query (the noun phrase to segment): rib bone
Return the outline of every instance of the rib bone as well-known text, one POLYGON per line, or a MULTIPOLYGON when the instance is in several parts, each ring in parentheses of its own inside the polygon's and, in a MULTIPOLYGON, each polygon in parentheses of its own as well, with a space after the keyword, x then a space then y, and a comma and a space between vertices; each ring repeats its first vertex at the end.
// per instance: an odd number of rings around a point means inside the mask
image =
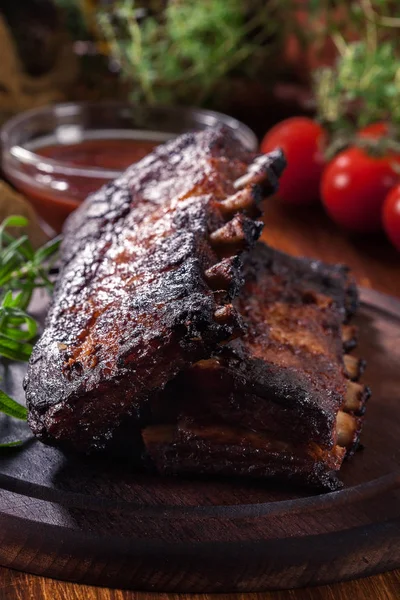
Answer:
POLYGON ((214 314, 214 317, 217 322, 221 324, 227 324, 232 323, 237 321, 238 316, 236 311, 232 304, 227 304, 217 309, 214 314))
POLYGON ((337 444, 342 447, 351 448, 355 441, 357 428, 357 421, 355 417, 343 411, 339 411, 337 415, 336 425, 337 437, 337 444))
POLYGON ((344 352, 348 352, 354 348, 357 344, 357 326, 345 325, 342 328, 342 337, 344 352))
POLYGON ((364 410, 365 404, 370 396, 370 389, 366 386, 355 382, 349 381, 347 385, 347 389, 343 411, 344 410, 347 412, 351 412, 355 413, 359 415, 363 414, 364 410))
POLYGON ((225 290, 231 295, 235 294, 235 285, 238 278, 240 283, 239 271, 240 263, 238 256, 224 258, 222 261, 214 265, 205 271, 205 279, 212 290, 216 291, 225 290))
POLYGON ((229 256, 245 248, 258 238, 263 227, 263 223, 248 218, 241 214, 238 214, 230 221, 215 231, 210 234, 210 241, 212 245, 218 252, 221 256, 229 256))
POLYGON ((242 334, 243 330, 243 322, 240 316, 232 304, 227 304, 217 309, 214 313, 214 318, 216 322, 220 325, 226 326, 231 328, 231 332, 230 339, 233 339, 242 334))
POLYGON ((363 385, 358 383, 349 381, 347 385, 347 389, 345 399, 344 409, 349 412, 357 412, 361 408, 364 389, 363 385))
POLYGON ((240 190, 220 203, 219 206, 224 215, 231 215, 239 211, 245 212, 251 214, 255 214, 257 210, 257 206, 260 201, 262 196, 259 186, 253 185, 240 190))
POLYGON ((344 355, 344 364, 347 376, 353 381, 357 381, 365 370, 366 362, 362 359, 357 358, 350 355, 344 355))
POLYGON ((262 183, 268 186, 272 192, 277 191, 279 178, 283 171, 286 165, 286 160, 281 150, 278 149, 266 155, 260 155, 249 165, 247 173, 234 182, 234 189, 241 189, 248 185, 262 183))

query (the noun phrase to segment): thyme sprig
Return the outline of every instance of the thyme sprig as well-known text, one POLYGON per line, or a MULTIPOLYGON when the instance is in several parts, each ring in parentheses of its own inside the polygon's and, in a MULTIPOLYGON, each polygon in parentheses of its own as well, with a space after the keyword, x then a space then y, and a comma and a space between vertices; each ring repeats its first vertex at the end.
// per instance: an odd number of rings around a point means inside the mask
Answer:
POLYGON ((121 76, 131 86, 131 100, 150 103, 189 100, 193 104, 200 104, 210 98, 219 82, 250 60, 255 63, 260 55, 264 56, 266 44, 279 28, 277 21, 270 18, 271 7, 261 0, 252 0, 249 11, 246 4, 238 0, 210 0, 206 2, 176 0, 161 3, 157 10, 151 10, 149 3, 130 0, 118 0, 111 4, 99 8, 96 15, 99 32, 120 70, 121 76))
POLYGON ((391 5, 385 0, 376 3, 371 0, 362 0, 356 8, 360 18, 361 35, 357 41, 347 41, 339 30, 333 31, 332 36, 339 55, 335 65, 317 69, 314 75, 315 93, 318 117, 328 131, 330 141, 324 152, 328 161, 338 152, 348 146, 358 146, 371 155, 377 157, 400 152, 400 65, 399 61, 400 47, 393 33, 393 28, 400 28, 400 19, 390 15, 391 5), (371 124, 381 122, 387 123, 385 136, 372 136, 368 138, 358 135, 359 130, 371 124), (381 14, 386 8, 388 15, 381 14))
POLYGON ((400 127, 400 65, 398 57, 399 49, 393 41, 385 41, 372 51, 368 49, 368 44, 366 40, 347 44, 342 50, 339 59, 334 67, 327 67, 317 70, 315 78, 317 106, 320 117, 331 129, 336 130, 340 129, 355 130, 374 122, 383 121, 390 122, 400 127))

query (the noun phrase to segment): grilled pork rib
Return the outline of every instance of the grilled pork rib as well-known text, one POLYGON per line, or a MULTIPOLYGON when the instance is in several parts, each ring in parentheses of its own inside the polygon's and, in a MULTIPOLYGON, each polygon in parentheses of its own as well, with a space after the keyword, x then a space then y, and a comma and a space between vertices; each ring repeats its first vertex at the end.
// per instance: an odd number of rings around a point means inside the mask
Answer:
MULTIPOLYGON (((340 484, 334 473, 339 470, 346 453, 353 453, 358 441, 368 389, 357 382, 363 364, 349 355, 343 359, 342 328, 357 308, 357 291, 345 268, 288 256, 259 242, 246 259, 244 273, 246 282, 235 303, 247 326, 246 334, 223 347, 218 354, 187 369, 168 385, 162 397, 153 402, 155 424, 144 430, 143 437, 148 452, 161 472, 197 472, 232 475, 273 476, 335 490, 340 484)), ((347 347, 355 330, 347 325, 347 347)))
POLYGON ((258 214, 257 203, 264 193, 274 191, 285 161, 280 151, 259 157, 245 150, 238 141, 222 128, 183 136, 158 148, 116 180, 89 197, 66 223, 61 253, 62 266, 43 334, 33 351, 25 384, 30 426, 35 434, 43 441, 82 451, 102 448, 108 444, 119 425, 128 416, 140 424, 149 399, 180 371, 201 359, 209 357, 219 343, 232 337, 240 328, 240 317, 230 301, 241 285, 238 254, 258 238, 262 225, 253 219, 258 214))
POLYGON ((26 381, 29 421, 34 433, 43 441, 86 452, 103 448, 125 452, 155 466, 160 473, 198 473, 278 478, 333 491, 341 485, 336 475, 344 460, 357 446, 369 389, 358 382, 364 363, 347 354, 356 344, 356 328, 348 323, 358 304, 356 288, 346 268, 288 256, 256 241, 260 231, 258 202, 264 193, 273 191, 285 163, 279 151, 259 158, 244 150, 238 142, 222 129, 184 136, 161 147, 125 173, 121 178, 91 196, 67 222, 62 250, 62 268, 44 333, 33 352, 26 381), (243 269, 241 254, 247 248, 243 269))

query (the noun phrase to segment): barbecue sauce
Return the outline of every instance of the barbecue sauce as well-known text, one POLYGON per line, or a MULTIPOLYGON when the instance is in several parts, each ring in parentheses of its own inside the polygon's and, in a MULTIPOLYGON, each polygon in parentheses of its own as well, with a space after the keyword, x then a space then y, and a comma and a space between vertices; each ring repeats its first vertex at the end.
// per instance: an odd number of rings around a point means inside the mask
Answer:
MULTIPOLYGON (((70 144, 58 144, 45 146, 35 149, 36 154, 55 161, 64 167, 93 168, 115 171, 123 171, 130 165, 140 160, 152 151, 159 142, 146 140, 126 139, 97 139, 95 140, 84 140, 78 143, 70 144)), ((42 191, 20 182, 17 186, 30 198, 40 216, 57 232, 61 231, 63 223, 68 215, 91 193, 113 178, 111 174, 109 179, 92 177, 84 177, 66 172, 60 176, 58 175, 37 174, 36 179, 42 178, 44 184, 42 191)))
POLYGON ((71 166, 91 168, 92 167, 116 170, 123 170, 133 163, 139 161, 152 151, 157 144, 156 142, 145 140, 123 139, 100 139, 98 140, 87 140, 74 144, 59 144, 38 148, 35 153, 45 157, 71 166))

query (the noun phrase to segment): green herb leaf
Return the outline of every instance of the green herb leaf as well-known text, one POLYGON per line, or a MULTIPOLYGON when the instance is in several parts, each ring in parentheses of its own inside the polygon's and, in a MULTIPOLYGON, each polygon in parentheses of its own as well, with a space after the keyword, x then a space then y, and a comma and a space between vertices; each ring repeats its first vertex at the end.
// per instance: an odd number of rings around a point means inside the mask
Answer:
POLYGON ((27 420, 27 409, 23 406, 15 401, 7 395, 4 391, 0 390, 0 412, 12 417, 22 420, 27 420))
POLYGON ((33 349, 33 346, 30 344, 17 342, 1 334, 0 335, 0 354, 7 359, 12 360, 23 362, 28 362, 33 349))
POLYGON ((400 127, 400 72, 398 48, 394 42, 387 40, 382 41, 379 45, 370 45, 368 39, 349 43, 344 42, 340 57, 334 67, 325 67, 316 71, 315 76, 315 88, 318 111, 319 116, 331 133, 336 135, 340 129, 345 129, 348 133, 352 134, 357 130, 369 124, 382 121, 391 123, 395 126, 400 127))
POLYGON ((0 227, 0 237, 2 233, 7 227, 26 227, 28 224, 28 220, 24 217, 20 215, 10 215, 5 219, 0 227))
MULTIPOLYGON (((26 259, 29 260, 33 258, 34 252, 34 251, 28 239, 19 249, 20 254, 26 259)), ((9 232, 4 231, 2 235, 1 237, 0 235, 0 240, 4 240, 5 243, 10 244, 15 238, 8 233, 9 232)))
POLYGON ((10 442, 0 443, 0 448, 10 448, 22 446, 25 442, 27 440, 16 440, 10 442))
POLYGON ((42 263, 46 260, 53 256, 58 250, 62 240, 61 236, 58 236, 47 243, 35 252, 34 259, 33 259, 36 264, 42 263))
POLYGON ((282 29, 280 21, 272 16, 276 11, 277 1, 254 0, 248 3, 240 0, 209 0, 201 2, 197 0, 137 3, 133 0, 117 0, 112 3, 101 3, 96 12, 98 31, 120 69, 121 78, 130 84, 132 100, 139 102, 144 100, 149 103, 174 101, 180 103, 183 99, 195 105, 211 98, 213 91, 229 73, 237 73, 240 68, 248 75, 249 69, 254 70, 254 64, 262 65, 271 45, 271 40, 282 29))
MULTIPOLYGON (((37 288, 45 287, 51 292, 53 284, 49 277, 50 269, 56 256, 60 243, 60 238, 53 239, 35 252, 26 235, 16 238, 5 230, 9 227, 17 228, 27 226, 28 222, 26 218, 16 215, 12 215, 3 221, 0 226, 0 356, 13 360, 25 362, 29 360, 33 347, 31 341, 37 336, 38 326, 37 321, 26 312, 28 308, 33 292, 37 288)), ((27 409, 16 402, 4 392, 0 390, 0 413, 22 420, 27 420, 27 409)), ((22 439, 8 440, 0 443, 0 448, 10 448, 22 445, 26 440, 22 439)))
POLYGON ((33 291, 37 288, 44 287, 51 291, 53 284, 49 277, 49 272, 57 253, 60 243, 60 237, 50 241, 35 252, 25 234, 16 239, 6 231, 6 227, 23 227, 27 226, 27 220, 23 217, 15 215, 4 220, 0 227, 0 356, 13 360, 28 361, 32 350, 31 342, 37 334, 38 327, 36 321, 26 313, 33 291))

